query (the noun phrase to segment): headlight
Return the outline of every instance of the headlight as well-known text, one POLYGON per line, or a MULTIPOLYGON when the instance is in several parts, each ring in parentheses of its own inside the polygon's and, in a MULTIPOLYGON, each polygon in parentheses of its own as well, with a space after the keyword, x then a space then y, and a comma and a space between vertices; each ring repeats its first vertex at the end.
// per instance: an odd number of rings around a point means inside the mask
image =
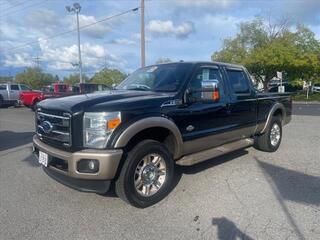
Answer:
POLYGON ((101 148, 105 148, 108 140, 113 131, 121 122, 121 116, 120 112, 87 112, 84 114, 83 125, 83 142, 85 147, 101 148))

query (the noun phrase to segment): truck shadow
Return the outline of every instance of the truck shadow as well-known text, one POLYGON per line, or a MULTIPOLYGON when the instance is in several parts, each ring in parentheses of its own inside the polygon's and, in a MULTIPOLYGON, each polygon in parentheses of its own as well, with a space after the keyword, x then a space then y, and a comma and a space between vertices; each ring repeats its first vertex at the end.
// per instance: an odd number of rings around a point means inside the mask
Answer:
POLYGON ((21 132, 5 131, 1 131, 0 134, 0 151, 8 150, 9 149, 30 143, 32 142, 32 138, 34 134, 34 132, 21 132))
POLYGON ((278 194, 280 194, 281 198, 287 200, 309 205, 320 206, 320 177, 316 176, 309 175, 304 173, 293 170, 287 169, 264 162, 261 161, 256 158, 256 160, 260 168, 266 173, 268 178, 272 180, 273 186, 278 194))

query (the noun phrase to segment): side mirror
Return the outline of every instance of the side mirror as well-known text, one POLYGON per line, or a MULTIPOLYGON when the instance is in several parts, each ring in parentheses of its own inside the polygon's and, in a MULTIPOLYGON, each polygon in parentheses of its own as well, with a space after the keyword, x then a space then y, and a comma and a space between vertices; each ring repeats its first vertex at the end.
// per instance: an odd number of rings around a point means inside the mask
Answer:
POLYGON ((199 89, 189 90, 189 100, 192 102, 218 102, 220 99, 220 93, 217 80, 206 80, 201 82, 201 89, 199 89))
POLYGON ((114 83, 112 85, 112 90, 115 90, 117 85, 114 83))
POLYGON ((206 81, 202 81, 202 92, 201 99, 204 101, 212 101, 216 102, 220 100, 220 94, 218 86, 218 81, 212 80, 208 80, 206 81))

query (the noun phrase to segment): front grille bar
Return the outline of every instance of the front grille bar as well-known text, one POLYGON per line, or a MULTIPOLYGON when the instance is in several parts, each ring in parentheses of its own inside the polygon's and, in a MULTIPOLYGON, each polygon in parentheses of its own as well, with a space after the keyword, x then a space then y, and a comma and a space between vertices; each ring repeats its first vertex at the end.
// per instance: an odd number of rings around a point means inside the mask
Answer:
POLYGON ((39 137, 44 140, 49 139, 47 140, 54 141, 52 142, 61 145, 61 144, 66 147, 70 147, 72 145, 71 130, 71 114, 67 113, 63 113, 62 116, 48 113, 44 113, 40 111, 37 111, 36 116, 36 123, 37 121, 36 131, 39 137), (41 124, 46 121, 47 121, 52 125, 52 129, 50 131, 46 132, 41 124))

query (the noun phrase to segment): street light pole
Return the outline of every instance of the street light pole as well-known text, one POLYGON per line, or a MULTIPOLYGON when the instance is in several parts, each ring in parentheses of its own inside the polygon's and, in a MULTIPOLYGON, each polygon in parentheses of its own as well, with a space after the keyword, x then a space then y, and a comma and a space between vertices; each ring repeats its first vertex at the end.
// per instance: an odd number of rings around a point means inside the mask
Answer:
POLYGON ((145 65, 145 30, 144 13, 144 8, 145 8, 144 4, 144 0, 141 0, 141 67, 144 67, 145 65))
POLYGON ((78 48, 79 64, 79 71, 80 83, 83 83, 82 72, 82 64, 81 53, 80 38, 79 22, 79 14, 80 10, 76 12, 77 22, 77 26, 78 42, 78 48))
POLYGON ((81 52, 80 37, 79 20, 79 15, 81 8, 80 4, 78 3, 74 3, 72 7, 70 6, 66 6, 66 10, 69 12, 74 12, 76 13, 77 27, 78 46, 78 50, 79 66, 79 73, 80 83, 83 83, 82 72, 82 65, 81 52))

